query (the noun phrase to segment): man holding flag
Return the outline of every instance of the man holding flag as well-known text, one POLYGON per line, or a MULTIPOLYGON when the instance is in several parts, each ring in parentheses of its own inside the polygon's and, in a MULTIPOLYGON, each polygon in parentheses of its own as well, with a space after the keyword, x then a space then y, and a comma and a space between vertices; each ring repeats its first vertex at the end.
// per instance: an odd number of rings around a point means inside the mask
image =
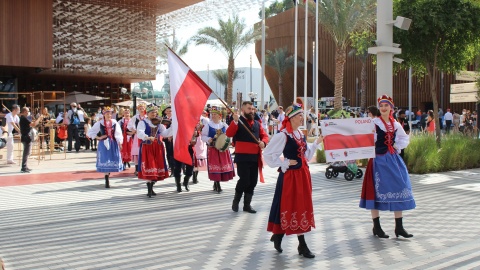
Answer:
POLYGON ((268 136, 258 121, 254 120, 253 105, 251 101, 244 101, 241 108, 242 112, 242 117, 237 112, 233 116, 233 121, 226 131, 226 136, 234 138, 235 144, 235 156, 234 161, 237 165, 237 173, 240 178, 237 183, 232 208, 233 212, 238 212, 239 204, 242 195, 245 194, 243 211, 251 213, 257 213, 251 206, 251 202, 258 179, 260 173, 261 182, 264 182, 261 172, 262 166, 262 151, 268 143, 268 136))

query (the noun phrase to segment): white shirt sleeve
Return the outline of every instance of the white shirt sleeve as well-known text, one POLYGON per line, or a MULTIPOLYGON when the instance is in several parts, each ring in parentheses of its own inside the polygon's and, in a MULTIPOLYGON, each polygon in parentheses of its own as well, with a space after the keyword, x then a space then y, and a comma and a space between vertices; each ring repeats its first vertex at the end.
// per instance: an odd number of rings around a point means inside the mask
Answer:
POLYGON ((209 126, 208 124, 206 125, 202 128, 201 138, 204 143, 208 143, 208 140, 211 138, 208 136, 209 130, 209 126))
POLYGON ((136 116, 135 116, 131 118, 127 125, 127 129, 131 131, 134 131, 136 129, 135 126, 136 118, 137 120, 136 116))
POLYGON ((94 139, 100 130, 100 122, 96 122, 91 129, 90 128, 87 134, 88 137, 94 139))
POLYGON ((121 145, 123 142, 123 136, 120 125, 119 125, 117 121, 112 119, 112 125, 115 124, 116 124, 114 136, 118 144, 121 145))
POLYGON ((173 136, 173 130, 172 125, 167 129, 162 123, 160 126, 160 135, 163 137, 169 137, 173 136))
POLYGON ((322 145, 320 144, 316 144, 316 141, 312 143, 307 143, 307 148, 305 154, 306 159, 309 161, 313 158, 313 156, 315 153, 317 149, 321 149, 322 147, 322 145))
POLYGON ((263 150, 264 159, 268 166, 273 167, 281 167, 282 172, 286 172, 289 166, 289 159, 284 158, 283 162, 280 157, 283 153, 286 143, 286 133, 280 132, 273 136, 266 148, 263 150))
MULTIPOLYGON (((138 124, 137 129, 137 137, 142 140, 147 140, 145 139, 149 137, 145 132, 146 126, 144 121, 140 121, 138 124)), ((129 123, 130 125, 130 122, 129 123)))
POLYGON ((395 142, 394 144, 397 149, 398 147, 398 150, 404 149, 408 146, 409 142, 409 135, 405 133, 405 132, 402 126, 397 122, 395 122, 396 134, 395 138, 395 142))

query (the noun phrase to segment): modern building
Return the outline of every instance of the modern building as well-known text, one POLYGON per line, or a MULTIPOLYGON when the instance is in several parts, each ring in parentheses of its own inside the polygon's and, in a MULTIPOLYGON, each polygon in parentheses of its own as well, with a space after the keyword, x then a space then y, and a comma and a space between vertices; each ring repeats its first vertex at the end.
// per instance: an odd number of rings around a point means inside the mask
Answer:
MULTIPOLYGON (((318 76, 319 97, 334 97, 335 60, 335 46, 333 40, 320 23, 319 29, 318 60, 319 71, 318 76)), ((286 47, 292 56, 294 53, 294 38, 295 26, 294 19, 295 15, 294 8, 266 19, 266 50, 273 51, 277 48, 286 47)), ((308 45, 306 62, 304 55, 305 49, 305 13, 303 7, 299 7, 298 34, 298 60, 305 61, 308 69, 307 78, 307 97, 313 97, 313 47, 315 39, 315 19, 312 13, 308 17, 308 31, 307 35, 308 45)), ((347 57, 345 65, 343 83, 344 83, 343 94, 349 106, 354 107, 360 107, 361 62, 355 57, 347 57)), ((460 77, 456 78, 455 74, 442 74, 438 71, 439 103, 440 108, 449 108, 460 113, 463 108, 475 110, 475 102, 452 103, 450 99, 450 89, 452 84, 469 83, 471 81, 463 81, 460 77)), ((419 109, 424 110, 433 109, 433 104, 430 93, 428 78, 419 78, 413 77, 412 97, 413 109, 419 109)), ((396 106, 408 108, 408 71, 400 71, 393 77, 393 95, 396 106)), ((376 67, 368 60, 367 71, 366 101, 367 106, 376 104, 377 93, 376 84, 376 67)), ((283 77, 283 96, 284 106, 290 104, 294 97, 293 85, 294 81, 293 76, 294 72, 291 68, 283 77)), ((272 90, 274 96, 278 101, 278 75, 274 69, 266 66, 266 79, 272 90)), ((304 66, 298 69, 297 82, 297 96, 304 97, 304 66)), ((256 44, 256 57, 261 60, 261 44, 259 40, 256 44)), ((479 67, 471 66, 469 70, 474 70, 479 67)))
POLYGON ((222 5, 212 4, 212 1, 192 0, 0 0, 0 93, 11 93, 17 100, 11 101, 24 105, 29 103, 28 93, 39 91, 62 91, 71 92, 75 91, 105 97, 105 100, 82 104, 87 108, 94 108, 131 98, 130 83, 156 79, 157 42, 172 33, 175 28, 183 27, 192 23, 199 23, 236 10, 244 10, 259 4, 252 0, 243 3, 233 0, 224 0, 222 5), (122 87, 128 89, 124 95, 121 91, 122 87))

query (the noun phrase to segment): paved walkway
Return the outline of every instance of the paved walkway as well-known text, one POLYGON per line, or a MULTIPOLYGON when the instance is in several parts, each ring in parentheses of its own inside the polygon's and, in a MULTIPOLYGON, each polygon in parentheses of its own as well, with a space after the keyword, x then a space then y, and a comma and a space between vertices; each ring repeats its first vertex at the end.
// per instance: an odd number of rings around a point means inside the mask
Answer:
POLYGON ((342 174, 336 179, 324 178, 325 165, 311 164, 313 179, 313 195, 317 228, 306 235, 308 246, 318 256, 314 259, 301 258, 296 252, 297 239, 291 236, 284 238, 282 254, 277 253, 273 248, 266 225, 277 174, 275 169, 265 169, 266 183, 258 185, 253 201, 257 214, 235 213, 230 210, 236 180, 222 185, 224 191, 221 195, 213 193, 211 181, 206 180, 206 172, 199 172, 200 184, 192 185, 190 192, 176 193, 172 177, 154 186, 158 195, 151 199, 146 196, 146 184, 130 176, 132 171, 112 175, 111 190, 103 188, 103 175, 94 173, 94 152, 67 153, 68 160, 43 161, 39 165, 31 161, 33 183, 29 182, 25 174, 18 174, 19 166, 0 166, 0 184, 0 199, 0 255, 9 269, 248 269, 480 269, 480 195, 480 169, 417 176, 412 176, 413 189, 418 206, 416 210, 405 213, 404 223, 407 230, 416 236, 410 239, 396 239, 393 234, 394 226, 393 213, 382 213, 382 226, 391 239, 379 239, 371 235, 372 225, 369 212, 358 208, 358 199, 361 188, 361 180, 345 181, 342 174))

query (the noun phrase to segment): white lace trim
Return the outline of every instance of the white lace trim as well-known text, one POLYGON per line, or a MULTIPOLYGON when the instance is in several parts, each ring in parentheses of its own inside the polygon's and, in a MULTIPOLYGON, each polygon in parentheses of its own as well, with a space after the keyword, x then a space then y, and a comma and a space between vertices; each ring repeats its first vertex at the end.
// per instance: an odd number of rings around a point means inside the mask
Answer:
MULTIPOLYGON (((387 132, 386 128, 381 119, 379 118, 374 118, 373 120, 374 124, 376 124, 382 131, 387 132)), ((399 123, 395 121, 394 124, 394 130, 396 131, 399 127, 399 123)))

